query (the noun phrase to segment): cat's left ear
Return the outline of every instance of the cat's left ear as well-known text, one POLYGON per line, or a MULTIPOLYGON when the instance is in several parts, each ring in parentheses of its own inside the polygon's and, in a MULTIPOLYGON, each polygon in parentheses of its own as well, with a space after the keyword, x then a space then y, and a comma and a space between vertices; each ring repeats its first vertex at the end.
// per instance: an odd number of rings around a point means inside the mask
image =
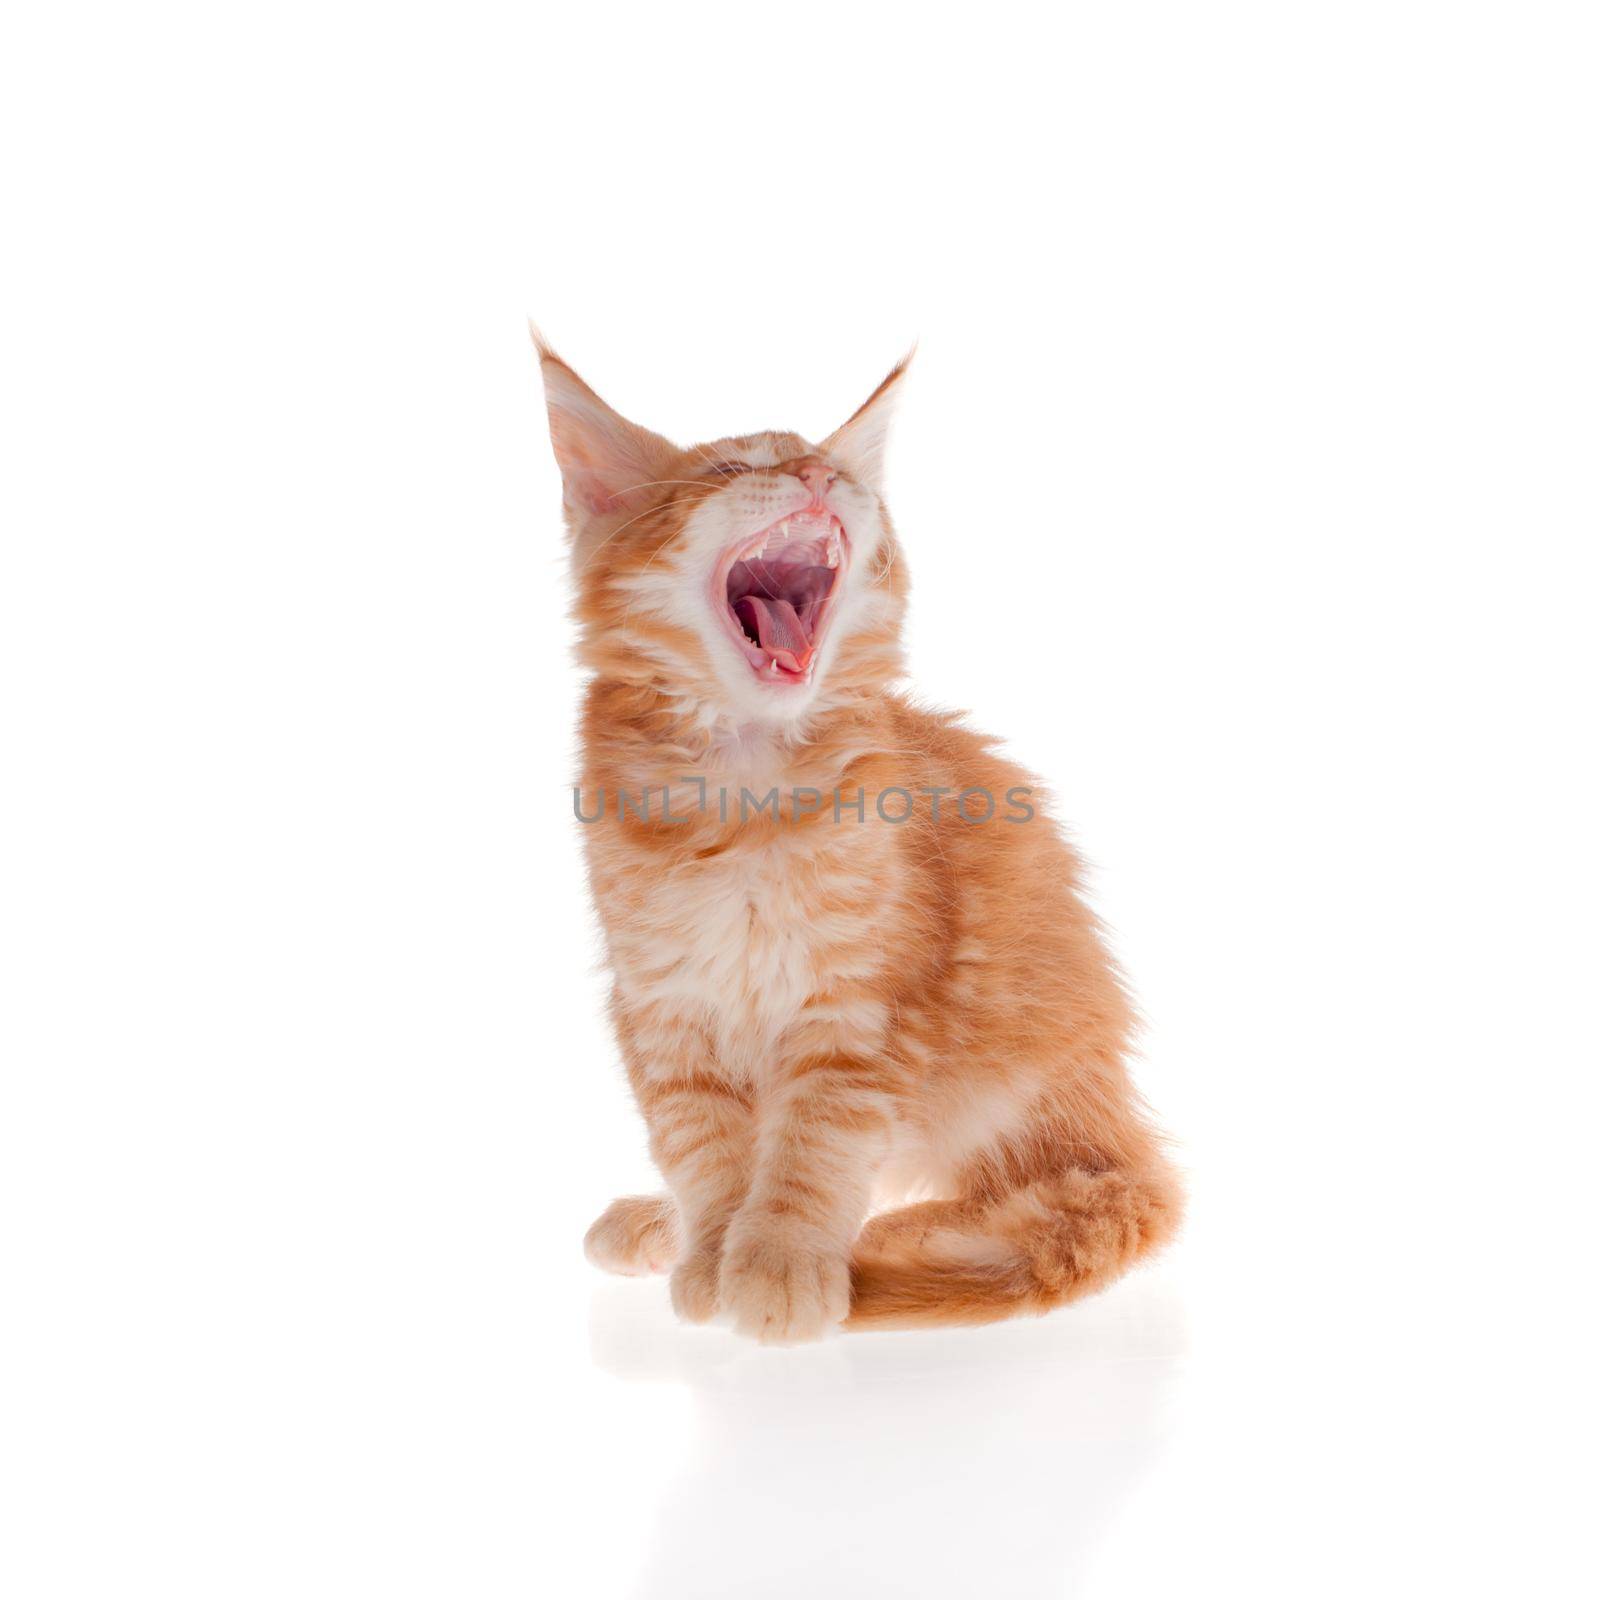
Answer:
POLYGON ((915 352, 914 347, 889 373, 860 408, 839 428, 822 443, 822 450, 859 481, 877 493, 881 490, 889 427, 903 379, 915 352))

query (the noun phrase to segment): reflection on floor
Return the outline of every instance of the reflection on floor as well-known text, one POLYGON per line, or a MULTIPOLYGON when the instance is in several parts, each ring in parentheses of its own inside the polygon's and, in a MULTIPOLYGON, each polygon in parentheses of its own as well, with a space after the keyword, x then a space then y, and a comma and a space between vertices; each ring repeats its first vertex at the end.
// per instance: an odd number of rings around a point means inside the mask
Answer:
POLYGON ((696 1432, 678 1480, 663 1483, 638 1600, 689 1594, 774 1600, 822 1592, 917 1596, 1066 1593, 1092 1567, 1098 1543, 1168 1437, 1181 1385, 1187 1341, 1178 1293, 1154 1272, 1118 1284, 1109 1294, 1048 1317, 971 1330, 851 1335, 801 1349, 766 1350, 717 1329, 685 1327, 672 1320, 662 1283, 602 1282, 595 1288, 590 1326, 595 1363, 616 1378, 685 1386, 693 1398, 696 1432))

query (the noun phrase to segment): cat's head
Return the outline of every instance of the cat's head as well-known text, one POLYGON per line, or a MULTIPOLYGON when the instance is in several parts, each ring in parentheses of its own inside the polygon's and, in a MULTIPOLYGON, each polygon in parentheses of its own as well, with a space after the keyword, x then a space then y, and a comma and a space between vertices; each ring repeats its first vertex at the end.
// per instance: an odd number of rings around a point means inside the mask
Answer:
POLYGON ((764 432, 683 448, 629 421, 603 402, 566 363, 539 345, 555 455, 561 468, 584 663, 602 677, 653 687, 698 719, 788 724, 881 686, 899 673, 899 631, 906 593, 905 570, 879 491, 888 421, 906 362, 899 364, 848 421, 817 445, 789 432, 764 432))

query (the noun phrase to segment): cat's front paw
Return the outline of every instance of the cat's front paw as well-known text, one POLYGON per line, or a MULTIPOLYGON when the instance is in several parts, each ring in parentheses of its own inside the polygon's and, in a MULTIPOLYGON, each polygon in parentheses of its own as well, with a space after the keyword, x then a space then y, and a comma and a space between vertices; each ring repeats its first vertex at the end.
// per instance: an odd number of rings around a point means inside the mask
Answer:
POLYGON ((848 1255, 818 1239, 813 1232, 769 1223, 733 1229, 723 1251, 719 1288, 720 1309, 729 1314, 736 1331, 766 1343, 789 1344, 818 1340, 842 1323, 851 1305, 848 1255))
POLYGON ((672 1304, 678 1316, 687 1322, 702 1323, 710 1321, 717 1314, 720 1246, 720 1239, 713 1244, 701 1244, 690 1250, 672 1273, 669 1286, 672 1304))
POLYGON ((593 1264, 608 1272, 632 1276, 666 1271, 680 1254, 679 1226, 676 1206, 669 1196, 627 1196, 612 1203, 590 1228, 584 1240, 585 1254, 593 1264))

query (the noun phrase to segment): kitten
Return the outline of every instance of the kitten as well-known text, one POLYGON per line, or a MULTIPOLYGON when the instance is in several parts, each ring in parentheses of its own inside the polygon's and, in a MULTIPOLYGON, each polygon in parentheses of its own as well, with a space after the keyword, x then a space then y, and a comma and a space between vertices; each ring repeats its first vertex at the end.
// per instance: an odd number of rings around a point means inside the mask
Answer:
POLYGON ((583 771, 574 798, 614 979, 612 1016, 668 1195, 618 1199, 590 1229, 585 1248, 596 1265, 619 1273, 669 1272, 672 1303, 691 1322, 719 1317, 769 1343, 815 1339, 835 1328, 981 1322, 1046 1309, 1101 1289, 1173 1235, 1182 1191, 1125 1069, 1131 1005, 1078 889, 1079 860, 1031 799, 1028 777, 952 717, 921 710, 896 692, 907 569, 880 493, 886 431, 904 363, 822 444, 770 431, 683 449, 621 417, 539 341, 553 445, 562 472, 583 664, 591 674, 581 723, 583 771))

